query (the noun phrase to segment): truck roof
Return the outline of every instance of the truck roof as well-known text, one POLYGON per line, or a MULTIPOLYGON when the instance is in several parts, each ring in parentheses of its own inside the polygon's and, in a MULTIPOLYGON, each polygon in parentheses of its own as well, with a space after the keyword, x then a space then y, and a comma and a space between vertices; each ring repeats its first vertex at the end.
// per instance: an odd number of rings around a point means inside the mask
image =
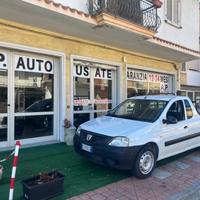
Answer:
POLYGON ((143 96, 138 96, 128 98, 130 99, 142 99, 155 100, 170 101, 172 99, 176 98, 178 100, 186 99, 189 97, 184 96, 168 95, 147 95, 143 96))

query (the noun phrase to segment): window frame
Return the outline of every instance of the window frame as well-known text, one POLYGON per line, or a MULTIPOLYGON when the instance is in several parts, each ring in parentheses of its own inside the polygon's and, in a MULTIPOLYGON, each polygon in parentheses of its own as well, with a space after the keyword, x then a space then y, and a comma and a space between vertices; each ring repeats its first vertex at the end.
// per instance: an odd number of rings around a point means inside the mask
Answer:
MULTIPOLYGON (((168 117, 168 113, 175 102, 177 105, 178 106, 181 106, 179 105, 178 105, 180 101, 181 104, 182 104, 181 108, 182 107, 184 113, 183 114, 184 119, 180 120, 179 121, 178 117, 176 117, 177 119, 177 123, 185 121, 186 119, 185 104, 183 100, 177 100, 173 102, 169 107, 166 113, 166 119, 168 117)), ((177 109, 179 107, 175 108, 177 109)), ((177 110, 176 113, 178 113, 177 110)))
POLYGON ((182 5, 181 0, 169 0, 165 0, 165 22, 177 28, 182 28, 181 23, 182 25, 182 5), (172 19, 169 19, 168 16, 168 11, 167 6, 168 8, 168 2, 171 1, 172 5, 171 16, 172 19), (177 11, 178 11, 177 16, 177 20, 175 17, 175 1, 177 1, 177 6, 178 4, 177 11), (176 20, 177 22, 177 23, 175 22, 176 20))
POLYGON ((186 118, 187 120, 192 119, 194 115, 193 110, 189 102, 187 99, 184 99, 184 106, 185 106, 185 115, 186 115, 186 118), (192 114, 192 116, 188 116, 188 113, 187 113, 187 108, 189 108, 192 114), (187 105, 189 105, 189 107, 187 105), (186 103, 186 102, 188 102, 186 103), (186 104, 188 104, 186 105, 186 104))

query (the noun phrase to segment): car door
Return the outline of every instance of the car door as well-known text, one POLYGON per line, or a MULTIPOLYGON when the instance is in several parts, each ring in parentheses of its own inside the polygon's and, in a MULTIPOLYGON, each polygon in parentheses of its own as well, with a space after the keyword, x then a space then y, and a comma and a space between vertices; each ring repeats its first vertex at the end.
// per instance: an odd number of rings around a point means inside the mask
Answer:
POLYGON ((196 112, 196 114, 194 113, 190 102, 186 99, 184 99, 185 108, 186 112, 186 117, 188 133, 189 133, 187 138, 184 139, 187 140, 187 145, 191 147, 198 147, 200 143, 200 117, 196 112))
POLYGON ((184 151, 186 142, 185 143, 184 138, 188 136, 188 123, 186 120, 185 110, 183 101, 182 100, 178 100, 173 102, 169 108, 166 113, 165 119, 163 119, 163 123, 164 122, 161 126, 160 141, 161 141, 160 154, 160 159, 174 155, 183 151, 184 151), (168 117, 169 118, 172 117, 177 120, 177 123, 171 124, 167 122, 168 117))

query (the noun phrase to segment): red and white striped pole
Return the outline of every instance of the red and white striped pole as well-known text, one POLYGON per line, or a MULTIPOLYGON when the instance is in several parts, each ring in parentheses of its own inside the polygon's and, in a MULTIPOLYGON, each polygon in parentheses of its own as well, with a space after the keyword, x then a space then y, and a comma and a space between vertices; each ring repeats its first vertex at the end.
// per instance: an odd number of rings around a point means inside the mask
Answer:
POLYGON ((13 162, 12 172, 10 182, 10 187, 9 196, 9 200, 13 200, 14 189, 14 185, 15 181, 16 171, 18 159, 18 155, 20 146, 21 146, 20 141, 16 141, 15 148, 15 150, 13 162))

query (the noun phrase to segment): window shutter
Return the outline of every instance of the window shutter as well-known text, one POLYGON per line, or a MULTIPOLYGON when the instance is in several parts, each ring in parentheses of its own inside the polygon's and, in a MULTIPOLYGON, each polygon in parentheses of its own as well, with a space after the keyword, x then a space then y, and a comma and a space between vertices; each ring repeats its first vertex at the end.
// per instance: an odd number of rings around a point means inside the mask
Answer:
POLYGON ((166 14, 167 20, 168 20, 172 22, 172 0, 167 0, 166 2, 167 6, 166 7, 167 11, 166 14))
POLYGON ((174 0, 173 11, 173 23, 179 26, 181 25, 181 4, 180 0, 174 0))
POLYGON ((181 26, 181 0, 166 0, 166 17, 168 21, 178 26, 181 26))
POLYGON ((178 24, 178 0, 174 0, 173 11, 173 22, 174 24, 178 24))
POLYGON ((177 19, 178 23, 177 22, 178 26, 181 26, 181 2, 182 1, 178 0, 178 21, 177 19))

